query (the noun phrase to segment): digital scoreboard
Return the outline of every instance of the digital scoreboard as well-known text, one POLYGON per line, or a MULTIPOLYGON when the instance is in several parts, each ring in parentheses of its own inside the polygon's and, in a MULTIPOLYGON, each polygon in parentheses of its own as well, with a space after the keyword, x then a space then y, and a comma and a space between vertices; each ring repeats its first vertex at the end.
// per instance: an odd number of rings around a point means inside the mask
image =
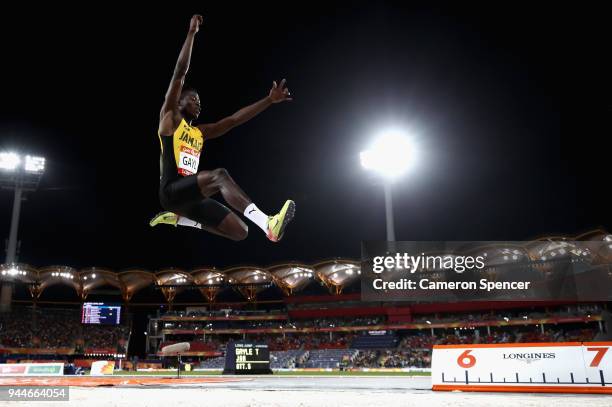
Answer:
POLYGON ((225 360, 225 367, 222 374, 271 374, 268 344, 258 344, 250 342, 231 342, 227 344, 225 360))
POLYGON ((83 304, 82 313, 82 324, 120 325, 121 311, 121 306, 102 303, 87 302, 83 304))

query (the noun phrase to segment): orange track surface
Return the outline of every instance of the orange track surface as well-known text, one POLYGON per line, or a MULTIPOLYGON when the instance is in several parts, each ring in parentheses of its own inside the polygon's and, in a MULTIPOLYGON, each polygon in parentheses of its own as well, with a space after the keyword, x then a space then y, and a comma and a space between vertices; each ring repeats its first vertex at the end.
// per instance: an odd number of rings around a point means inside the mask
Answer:
POLYGON ((179 379, 167 377, 116 377, 112 376, 104 377, 78 376, 74 377, 57 377, 0 377, 0 386, 71 386, 94 387, 103 386, 142 385, 146 386, 173 385, 218 383, 244 381, 250 379, 232 378, 225 378, 209 377, 205 378, 199 377, 183 377, 179 379))

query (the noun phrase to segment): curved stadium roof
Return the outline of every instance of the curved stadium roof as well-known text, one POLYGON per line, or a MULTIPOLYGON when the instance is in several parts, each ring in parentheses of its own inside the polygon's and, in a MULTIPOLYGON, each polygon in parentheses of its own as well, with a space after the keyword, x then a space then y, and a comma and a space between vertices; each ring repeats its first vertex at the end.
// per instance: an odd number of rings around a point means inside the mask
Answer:
MULTIPOLYGON (((0 280, 26 284, 33 298, 38 298, 49 287, 56 285, 72 287, 80 298, 85 299, 93 290, 105 286, 112 286, 119 290, 124 300, 128 303, 136 293, 147 287, 153 286, 160 289, 167 301, 172 302, 176 295, 188 288, 198 288, 204 297, 210 302, 214 301, 218 293, 227 289, 233 289, 250 301, 255 300, 259 292, 273 285, 277 287, 287 296, 297 293, 314 281, 323 285, 333 294, 340 294, 344 288, 360 280, 361 269, 359 261, 347 259, 333 259, 310 265, 298 263, 284 263, 268 267, 250 266, 231 267, 223 270, 207 267, 202 267, 189 270, 167 268, 155 272, 136 268, 118 272, 106 268, 92 267, 80 269, 60 265, 37 268, 25 264, 9 265, 0 265, 0 280)), ((582 235, 571 237, 556 236, 546 237, 520 245, 498 244, 471 248, 470 252, 484 254, 493 265, 525 261, 544 261, 553 257, 567 254, 587 258, 592 261, 608 263, 612 261, 612 235, 602 230, 596 230, 582 235), (585 242, 578 247, 576 241, 585 242)))

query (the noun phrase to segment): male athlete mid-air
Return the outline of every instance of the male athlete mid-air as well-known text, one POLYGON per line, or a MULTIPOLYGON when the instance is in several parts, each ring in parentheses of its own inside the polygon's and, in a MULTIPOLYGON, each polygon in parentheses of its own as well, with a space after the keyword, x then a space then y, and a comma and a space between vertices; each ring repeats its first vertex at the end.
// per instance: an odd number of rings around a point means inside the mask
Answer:
POLYGON ((199 15, 194 15, 191 20, 188 34, 179 56, 160 114, 158 135, 161 143, 159 198, 161 205, 167 212, 160 213, 149 222, 152 227, 160 223, 196 227, 237 241, 245 239, 248 234, 248 227, 235 213, 211 197, 219 192, 230 206, 244 215, 262 229, 270 240, 276 242, 281 239, 288 223, 294 218, 295 204, 292 200, 287 200, 278 214, 269 217, 259 209, 234 181, 225 169, 198 172, 198 165, 204 141, 219 137, 235 127, 246 122, 273 104, 292 100, 284 79, 278 84, 274 81, 268 96, 215 123, 194 125, 191 123, 197 119, 201 111, 199 94, 194 89, 183 89, 184 80, 189 68, 194 39, 204 18, 199 15))

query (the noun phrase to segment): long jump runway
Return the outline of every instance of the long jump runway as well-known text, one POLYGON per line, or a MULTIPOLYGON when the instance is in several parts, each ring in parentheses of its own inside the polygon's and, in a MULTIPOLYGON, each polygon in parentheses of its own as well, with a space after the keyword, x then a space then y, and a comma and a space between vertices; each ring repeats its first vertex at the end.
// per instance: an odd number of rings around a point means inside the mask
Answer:
MULTIPOLYGON (((329 406, 371 407, 376 406, 417 406, 421 407, 454 406, 478 407, 483 406, 566 406, 595 407, 612 405, 612 395, 578 395, 558 394, 432 392, 429 377, 380 376, 374 377, 337 376, 327 377, 299 376, 254 376, 192 377, 177 379, 166 377, 112 377, 104 378, 79 377, 61 378, 39 378, 27 384, 15 378, 1 378, 1 386, 30 385, 60 385, 63 379, 70 379, 70 398, 68 402, 46 401, 36 402, 35 406, 68 406, 107 407, 119 406, 182 407, 220 406, 225 407, 254 406, 314 406, 318 407, 329 406), (112 383, 106 383, 103 379, 112 379, 112 383)), ((29 402, 0 401, 0 406, 35 405, 29 402)))

